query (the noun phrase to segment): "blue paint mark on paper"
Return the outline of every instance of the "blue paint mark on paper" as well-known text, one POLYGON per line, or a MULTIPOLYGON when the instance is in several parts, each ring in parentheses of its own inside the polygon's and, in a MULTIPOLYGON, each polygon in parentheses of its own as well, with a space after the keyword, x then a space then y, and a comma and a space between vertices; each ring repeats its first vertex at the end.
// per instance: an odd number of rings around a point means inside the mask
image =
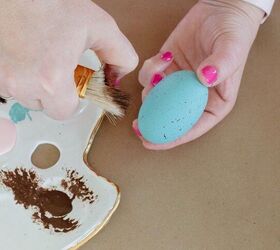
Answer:
POLYGON ((17 123, 25 120, 27 116, 32 122, 32 119, 29 113, 30 111, 30 110, 24 107, 18 103, 14 103, 16 104, 13 104, 9 112, 9 115, 11 119, 14 123, 17 123))

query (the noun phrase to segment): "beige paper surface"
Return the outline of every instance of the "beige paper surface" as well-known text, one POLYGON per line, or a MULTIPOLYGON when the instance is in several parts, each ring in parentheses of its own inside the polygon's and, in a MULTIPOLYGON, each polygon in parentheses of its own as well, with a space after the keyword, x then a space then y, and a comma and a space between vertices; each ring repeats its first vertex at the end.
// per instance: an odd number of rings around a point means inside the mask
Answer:
MULTIPOLYGON (((96 138, 90 158, 97 172, 119 184, 122 192, 121 204, 108 226, 97 236, 80 249, 85 250, 95 249, 100 250, 186 250, 223 250, 227 249, 246 250, 270 250, 280 249, 280 47, 280 6, 277 2, 271 17, 262 27, 249 58, 246 68, 237 104, 233 112, 216 128, 200 139, 171 151, 161 152, 150 152, 144 149, 131 130, 131 124, 139 109, 141 88, 137 81, 137 71, 123 81, 124 88, 130 92, 134 97, 132 106, 127 117, 115 127, 106 122, 102 126, 96 138)), ((176 24, 196 1, 176 0, 123 0, 119 1, 99 0, 96 2, 114 16, 123 31, 134 44, 142 61, 155 54, 176 24)))

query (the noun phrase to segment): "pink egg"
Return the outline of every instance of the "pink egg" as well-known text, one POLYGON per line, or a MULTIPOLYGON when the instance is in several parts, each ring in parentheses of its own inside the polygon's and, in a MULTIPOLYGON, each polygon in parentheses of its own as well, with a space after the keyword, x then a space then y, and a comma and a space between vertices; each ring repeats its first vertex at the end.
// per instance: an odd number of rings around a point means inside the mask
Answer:
POLYGON ((0 118, 0 155, 4 154, 12 150, 12 149, 15 145, 16 141, 16 127, 14 123, 11 123, 13 122, 9 120, 4 118, 0 118))

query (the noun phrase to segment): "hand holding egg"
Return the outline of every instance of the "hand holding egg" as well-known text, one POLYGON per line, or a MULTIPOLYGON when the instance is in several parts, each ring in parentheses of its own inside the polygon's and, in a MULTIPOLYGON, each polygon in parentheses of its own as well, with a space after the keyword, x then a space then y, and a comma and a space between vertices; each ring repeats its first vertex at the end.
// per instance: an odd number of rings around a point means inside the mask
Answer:
POLYGON ((164 44, 160 53, 150 59, 146 60, 139 74, 139 81, 145 87, 143 91, 143 105, 140 111, 138 119, 133 122, 133 128, 137 135, 143 142, 144 147, 154 150, 163 150, 172 148, 191 141, 203 135, 215 126, 229 114, 236 101, 243 72, 247 57, 264 15, 263 11, 245 2, 224 0, 211 5, 209 1, 199 1, 182 20, 164 44), (206 87, 209 88, 208 103, 206 96, 206 87), (171 126, 172 121, 179 123, 171 126), (202 82, 199 83, 195 76, 202 82), (196 72, 196 76, 190 71, 196 72), (190 110, 192 115, 188 114, 190 110))

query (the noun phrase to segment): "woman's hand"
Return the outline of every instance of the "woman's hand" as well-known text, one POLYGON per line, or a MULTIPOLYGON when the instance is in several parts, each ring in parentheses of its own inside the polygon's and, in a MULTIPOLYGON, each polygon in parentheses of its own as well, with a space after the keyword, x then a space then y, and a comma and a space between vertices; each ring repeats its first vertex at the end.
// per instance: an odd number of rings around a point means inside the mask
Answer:
POLYGON ((258 31, 261 22, 264 16, 264 12, 250 4, 237 0, 202 0, 197 3, 189 12, 179 24, 164 44, 159 54, 147 60, 144 64, 139 75, 139 81, 145 88, 143 91, 143 98, 156 84, 160 84, 160 81, 165 75, 182 69, 195 71, 202 83, 209 87, 209 101, 205 111, 198 123, 194 126, 192 130, 176 141, 168 144, 160 145, 151 144, 142 138, 137 126, 137 121, 134 121, 133 128, 147 149, 160 150, 169 149, 191 141, 203 135, 221 121, 232 109, 236 101, 243 72, 249 52, 258 31))
POLYGON ((99 7, 89 0, 78 1, 74 0, 20 0, 0 0, 0 96, 7 97, 12 96, 23 105, 28 108, 36 110, 44 109, 47 114, 56 119, 64 119, 68 117, 75 111, 78 104, 78 99, 74 82, 74 71, 83 52, 89 48, 93 49, 104 63, 109 64, 109 72, 117 83, 125 75, 135 69, 138 63, 138 58, 131 44, 121 32, 112 17, 99 7))

